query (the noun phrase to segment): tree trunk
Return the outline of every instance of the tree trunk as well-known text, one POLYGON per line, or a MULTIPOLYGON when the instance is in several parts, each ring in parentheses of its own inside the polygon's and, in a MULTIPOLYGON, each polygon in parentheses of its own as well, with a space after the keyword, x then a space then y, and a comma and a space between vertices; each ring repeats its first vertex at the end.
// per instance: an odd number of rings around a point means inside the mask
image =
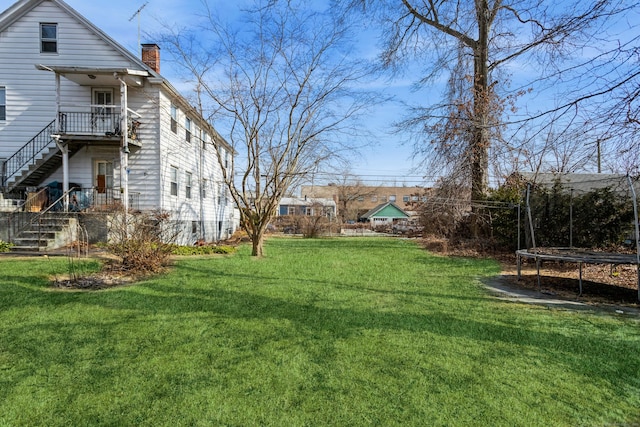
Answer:
POLYGON ((471 163, 471 192, 472 200, 480 200, 484 198, 488 184, 487 174, 488 164, 489 130, 489 109, 491 97, 488 81, 488 61, 490 24, 489 19, 489 6, 486 0, 479 0, 476 12, 478 16, 478 40, 474 50, 474 92, 473 96, 474 108, 474 127, 470 150, 472 158, 471 163))
POLYGON ((264 239, 264 234, 262 231, 258 231, 251 234, 252 246, 252 256, 261 257, 264 255, 263 245, 264 239))
MULTIPOLYGON (((478 24, 478 41, 474 48, 474 80, 473 103, 474 112, 473 135, 470 143, 471 167, 471 201, 484 200, 488 185, 488 172, 489 124, 489 112, 491 96, 488 80, 488 62, 490 21, 489 20, 489 6, 486 0, 479 0, 476 9, 478 24)), ((471 230, 475 238, 480 234, 479 210, 472 207, 471 230)))

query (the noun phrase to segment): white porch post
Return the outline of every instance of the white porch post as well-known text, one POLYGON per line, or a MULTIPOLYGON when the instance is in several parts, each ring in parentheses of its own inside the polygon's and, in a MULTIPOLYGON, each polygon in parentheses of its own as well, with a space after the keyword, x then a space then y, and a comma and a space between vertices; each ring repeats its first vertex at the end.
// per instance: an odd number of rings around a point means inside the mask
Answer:
MULTIPOLYGON (((68 147, 61 142, 59 137, 53 139, 61 152, 62 156, 63 182, 63 204, 64 212, 68 212, 69 204, 69 164, 68 147)), ((55 118, 56 128, 56 135, 59 135, 61 131, 60 115, 61 99, 61 83, 60 74, 56 72, 55 74, 56 92, 56 114, 55 118)))
POLYGON ((128 95, 127 84, 119 77, 117 77, 120 82, 121 102, 121 119, 120 128, 122 136, 122 144, 120 156, 120 169, 121 191, 121 195, 125 216, 129 209, 129 200, 128 177, 129 172, 128 161, 129 156, 128 137, 128 122, 127 118, 128 108, 128 95))

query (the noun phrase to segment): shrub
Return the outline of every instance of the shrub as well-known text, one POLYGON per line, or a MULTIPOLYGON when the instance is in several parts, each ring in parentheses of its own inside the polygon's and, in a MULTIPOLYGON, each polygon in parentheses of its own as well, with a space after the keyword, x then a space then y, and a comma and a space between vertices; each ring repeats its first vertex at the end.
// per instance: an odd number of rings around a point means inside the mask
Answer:
POLYGON ((160 211, 150 213, 146 212, 132 213, 126 215, 122 212, 115 214, 112 218, 109 233, 110 238, 106 248, 113 254, 121 258, 122 269, 132 272, 151 273, 159 271, 169 263, 169 258, 172 253, 173 246, 172 242, 176 236, 168 226, 169 214, 160 211))
POLYGON ((223 254, 230 254, 236 251, 235 247, 227 245, 215 246, 211 245, 193 246, 182 246, 174 245, 172 248, 172 254, 177 255, 200 255, 223 254))
POLYGON ((6 252, 10 251, 11 247, 13 247, 13 244, 8 242, 3 242, 5 241, 0 240, 0 252, 6 252))

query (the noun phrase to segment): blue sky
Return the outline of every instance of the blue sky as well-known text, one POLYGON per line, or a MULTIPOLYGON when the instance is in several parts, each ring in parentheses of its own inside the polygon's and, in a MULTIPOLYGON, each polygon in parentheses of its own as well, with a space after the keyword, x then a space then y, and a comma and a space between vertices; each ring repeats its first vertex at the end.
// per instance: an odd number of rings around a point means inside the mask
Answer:
MULTIPOLYGON (((193 25, 197 20, 197 12, 202 9, 202 0, 112 0, 105 2, 90 0, 64 0, 71 6, 125 47, 133 52, 138 52, 138 23, 142 42, 155 42, 147 35, 162 32, 164 24, 180 27, 193 25), (144 5, 138 17, 135 12, 144 5)), ((385 104, 373 111, 367 125, 376 137, 370 146, 362 152, 362 158, 354 162, 353 173, 362 177, 364 181, 377 184, 406 185, 430 184, 432 181, 424 181, 418 172, 411 170, 416 166, 411 159, 411 147, 401 141, 402 136, 390 134, 388 131, 394 122, 400 121, 403 117, 403 108, 398 104, 385 104)), ((440 88, 424 89, 416 94, 411 89, 411 76, 407 72, 406 76, 390 80, 379 80, 376 89, 388 96, 394 96, 399 100, 424 102, 440 98, 440 88)), ((535 93, 520 109, 520 113, 530 113, 559 100, 549 91, 535 93)), ((509 64, 509 69, 512 73, 513 87, 517 87, 519 78, 537 73, 536 67, 531 64, 514 61, 509 64)), ((168 61, 163 61, 161 73, 186 94, 189 89, 180 80, 168 61)), ((233 13, 239 0, 209 0, 209 3, 223 13, 233 13)), ((627 37, 637 37, 640 15, 627 16, 627 22, 621 21, 620 25, 632 28, 627 37)), ((376 53, 376 40, 370 37, 361 41, 367 55, 376 53)), ((12 4, 13 0, 0 0, 0 10, 4 10, 12 4)), ((589 55, 589 51, 584 51, 584 55, 589 55)))
MULTIPOLYGON (((119 43, 132 52, 138 52, 138 16, 135 12, 145 4, 139 16, 141 43, 155 42, 146 35, 161 32, 163 28, 162 23, 178 27, 191 25, 197 18, 196 14, 202 9, 202 0, 110 0, 106 2, 87 0, 66 0, 64 1, 92 22, 119 43)), ((377 138, 367 149, 363 150, 361 159, 354 161, 351 172, 374 184, 381 184, 383 181, 393 185, 417 185, 423 182, 420 175, 410 174, 413 167, 410 157, 411 147, 399 143, 397 136, 385 133, 394 121, 400 119, 400 106, 386 105, 372 113, 370 126, 376 129, 377 138)), ((171 81, 173 85, 187 94, 186 86, 181 83, 168 61, 161 63, 161 73, 171 81)), ((384 91, 388 94, 393 94, 397 91, 408 91, 408 86, 399 81, 391 85, 385 81, 384 91)), ((235 6, 233 2, 238 0, 210 0, 211 4, 231 13, 235 6)), ((7 0, 0 0, 0 10, 4 10, 15 2, 7 0)))

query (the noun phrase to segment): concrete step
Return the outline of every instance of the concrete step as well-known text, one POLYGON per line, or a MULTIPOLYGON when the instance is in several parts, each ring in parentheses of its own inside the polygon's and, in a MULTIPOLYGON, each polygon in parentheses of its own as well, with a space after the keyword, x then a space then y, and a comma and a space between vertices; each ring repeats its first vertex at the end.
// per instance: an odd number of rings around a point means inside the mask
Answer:
POLYGON ((14 245, 10 250, 10 252, 15 253, 27 253, 46 251, 47 247, 34 246, 30 246, 14 245))

